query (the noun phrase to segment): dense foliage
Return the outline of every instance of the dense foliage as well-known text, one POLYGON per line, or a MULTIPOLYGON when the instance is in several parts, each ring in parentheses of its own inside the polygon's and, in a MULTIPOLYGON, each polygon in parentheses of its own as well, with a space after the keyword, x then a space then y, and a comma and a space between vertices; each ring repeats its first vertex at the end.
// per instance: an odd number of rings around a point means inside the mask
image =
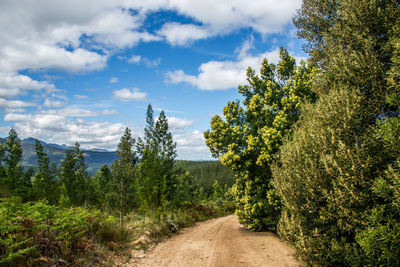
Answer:
POLYGON ((217 115, 212 118, 211 129, 205 132, 206 144, 210 147, 213 157, 219 157, 222 164, 232 169, 236 176, 235 190, 234 190, 237 207, 236 213, 240 222, 245 224, 252 230, 274 229, 280 214, 280 201, 271 183, 271 176, 270 166, 274 158, 274 154, 278 151, 284 137, 291 134, 292 125, 298 120, 300 113, 300 105, 307 100, 314 100, 315 96, 310 87, 315 70, 311 67, 302 62, 296 67, 295 59, 282 47, 279 55, 281 60, 278 65, 271 64, 265 59, 260 70, 260 76, 256 75, 255 71, 249 68, 247 72, 247 78, 249 85, 239 86, 239 91, 244 97, 243 108, 238 100, 229 102, 223 109, 225 120, 217 115))
MULTIPOLYGON (((225 187, 228 188, 232 187, 235 182, 235 177, 231 170, 227 167, 221 164, 220 161, 185 161, 181 160, 177 162, 177 166, 185 170, 189 171, 193 178, 194 183, 199 186, 199 191, 203 191, 206 196, 209 197, 213 194, 213 185, 216 181, 224 187, 224 191, 226 192, 225 187)), ((202 194, 201 192, 198 193, 202 194)))
POLYGON ((307 47, 311 53, 311 59, 321 67, 321 73, 312 88, 318 94, 319 100, 313 105, 307 105, 292 138, 281 148, 280 159, 273 168, 274 184, 283 201, 283 211, 279 226, 279 233, 296 247, 299 254, 310 263, 316 262, 325 266, 349 265, 354 266, 378 265, 395 266, 400 265, 399 234, 400 220, 398 163, 399 159, 399 69, 400 3, 396 1, 348 1, 313 1, 305 1, 295 20, 300 36, 305 37, 309 42, 307 47))

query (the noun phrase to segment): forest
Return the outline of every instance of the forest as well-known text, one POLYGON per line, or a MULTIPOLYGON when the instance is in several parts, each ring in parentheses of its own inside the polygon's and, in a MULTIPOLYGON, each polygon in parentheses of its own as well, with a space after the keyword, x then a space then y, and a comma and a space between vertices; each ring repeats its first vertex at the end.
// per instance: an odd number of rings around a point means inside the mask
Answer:
POLYGON ((65 150, 64 158, 58 166, 50 161, 40 141, 36 139, 35 150, 37 157, 37 166, 26 168, 22 167, 22 142, 12 127, 5 144, 0 146, 0 191, 1 195, 0 206, 1 213, 0 230, 0 264, 8 265, 81 264, 94 261, 92 257, 97 251, 93 248, 98 244, 113 250, 117 247, 123 249, 123 245, 146 233, 150 233, 149 239, 156 240, 175 232, 182 227, 191 225, 196 221, 231 213, 234 207, 229 190, 234 181, 232 173, 218 162, 208 162, 198 163, 177 161, 176 144, 170 131, 165 114, 162 110, 155 122, 152 107, 149 103, 146 115, 145 137, 134 139, 129 128, 126 128, 116 151, 116 158, 109 167, 106 163, 91 177, 87 171, 84 154, 78 143, 65 150))
POLYGON ((304 48, 309 56, 307 62, 297 63, 285 48, 281 48, 279 63, 275 65, 264 61, 258 75, 251 67, 247 72, 248 85, 239 86, 238 90, 244 100, 229 101, 223 109, 223 116, 214 116, 211 121, 211 129, 204 133, 208 145, 214 157, 219 158, 224 165, 232 169, 237 178, 233 189, 239 221, 255 231, 272 230, 294 247, 299 258, 310 265, 325 266, 400 266, 400 260, 400 122, 399 111, 400 95, 400 2, 395 0, 383 1, 360 0, 354 1, 304 0, 293 20, 298 36, 306 41, 304 48))

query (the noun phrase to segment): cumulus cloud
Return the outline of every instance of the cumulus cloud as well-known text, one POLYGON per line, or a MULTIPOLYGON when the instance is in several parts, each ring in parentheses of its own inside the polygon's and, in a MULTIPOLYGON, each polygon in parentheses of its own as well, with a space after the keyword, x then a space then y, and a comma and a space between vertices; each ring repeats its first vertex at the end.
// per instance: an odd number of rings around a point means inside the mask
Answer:
POLYGON ((141 56, 139 55, 133 55, 128 59, 128 63, 135 64, 139 64, 141 60, 141 56))
POLYGON ((152 60, 145 57, 143 57, 139 55, 133 55, 128 59, 128 63, 134 64, 138 64, 143 63, 145 66, 149 68, 156 67, 161 63, 161 58, 154 59, 152 60))
POLYGON ((241 48, 237 50, 237 57, 235 61, 227 60, 229 61, 211 61, 201 64, 198 69, 199 73, 198 75, 191 75, 187 74, 182 70, 178 70, 167 72, 166 75, 167 82, 176 83, 181 83, 181 82, 190 84, 202 90, 224 90, 237 87, 238 85, 246 83, 246 70, 249 66, 255 69, 259 68, 264 57, 267 58, 270 63, 277 63, 279 60, 279 48, 276 48, 270 51, 260 54, 254 56, 249 54, 248 51, 252 45, 248 42, 245 42, 241 48))
POLYGON ((211 0, 198 1, 194 0, 183 1, 175 0, 142 1, 136 0, 88 0, 83 2, 78 0, 59 1, 43 0, 31 1, 23 0, 21 1, 3 1, 0 6, 0 70, 14 72, 23 69, 33 69, 56 68, 67 71, 83 71, 100 69, 105 67, 107 60, 114 50, 121 49, 134 46, 140 42, 144 42, 165 40, 173 45, 185 45, 196 40, 218 35, 223 35, 242 28, 250 28, 262 34, 281 32, 290 21, 295 10, 300 7, 301 0, 254 0, 250 2, 245 0, 232 1, 228 0, 215 1, 211 0), (167 22, 154 34, 147 32, 144 22, 153 12, 166 11, 173 11, 181 15, 192 18, 197 24, 182 24, 174 22, 167 22))
POLYGON ((114 97, 121 101, 126 102, 134 100, 138 101, 142 101, 146 100, 147 95, 145 92, 141 92, 138 88, 133 88, 132 90, 127 88, 122 88, 124 89, 112 91, 114 92, 113 93, 114 97))
POLYGON ((175 22, 173 23, 165 23, 162 27, 157 33, 161 36, 165 37, 168 42, 173 45, 187 45, 197 40, 202 39, 209 37, 213 34, 211 30, 201 26, 190 24, 180 24, 175 22))
POLYGON ((110 1, 99 1, 91 0, 82 2, 77 0, 61 1, 38 0, 34 2, 30 1, 17 2, 13 1, 2 2, 0 10, 0 41, 2 45, 0 49, 0 71, 14 72, 23 69, 43 69, 54 68, 70 72, 95 70, 104 68, 110 53, 114 50, 133 46, 142 41, 144 42, 161 39, 160 37, 150 34, 140 28, 145 17, 142 13, 134 15, 130 11, 127 1, 122 0, 110 1), (91 49, 95 48, 97 52, 91 49))
POLYGON ((63 95, 57 95, 53 94, 52 96, 45 99, 44 106, 50 108, 59 108, 65 106, 67 103, 67 97, 63 95))
POLYGON ((116 115, 119 113, 115 110, 110 110, 106 109, 102 111, 101 114, 106 115, 116 115))
POLYGON ((14 73, 0 72, 0 97, 9 98, 18 96, 26 94, 26 90, 33 90, 37 91, 42 89, 50 92, 56 90, 54 84, 49 83, 46 81, 36 81, 25 75, 18 74, 14 73))
POLYGON ((3 98, 0 98, 0 108, 19 108, 33 106, 34 104, 29 102, 18 100, 7 100, 3 98))
POLYGON ((243 0, 232 1, 228 0, 222 0, 218 1, 208 0, 199 1, 193 0, 184 1, 176 0, 164 1, 155 1, 151 3, 142 4, 150 9, 161 8, 176 10, 180 14, 190 17, 202 25, 170 23, 165 24, 157 33, 173 45, 185 45, 196 40, 218 35, 222 35, 230 33, 238 29, 245 28, 251 28, 255 31, 264 35, 283 31, 284 27, 290 23, 295 10, 299 8, 301 4, 301 0, 256 0, 249 1, 243 0))
POLYGON ((170 127, 171 131, 176 132, 178 132, 186 129, 192 126, 193 124, 193 120, 189 120, 182 118, 172 117, 168 116, 167 118, 169 127, 170 127))
POLYGON ((184 159, 191 160, 211 159, 211 154, 208 148, 205 144, 205 140, 202 132, 197 130, 194 131, 180 134, 174 134, 174 140, 177 144, 177 149, 179 157, 184 159))

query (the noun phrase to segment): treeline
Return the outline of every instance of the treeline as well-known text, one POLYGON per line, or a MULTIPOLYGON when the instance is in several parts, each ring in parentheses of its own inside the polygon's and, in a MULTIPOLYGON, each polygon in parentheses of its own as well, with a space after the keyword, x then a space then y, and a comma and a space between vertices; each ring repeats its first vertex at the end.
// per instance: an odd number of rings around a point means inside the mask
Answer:
POLYGON ((306 39, 305 51, 310 55, 308 63, 302 62, 298 65, 285 49, 281 47, 280 62, 276 65, 263 61, 259 76, 249 67, 247 74, 249 85, 239 86, 239 91, 244 97, 242 104, 238 101, 229 102, 223 110, 224 119, 219 116, 212 117, 211 130, 205 132, 206 142, 214 156, 219 158, 224 165, 230 167, 237 177, 234 189, 239 220, 253 230, 273 229, 295 247, 299 256, 310 265, 335 266, 400 266, 400 115, 400 1, 343 0, 337 1, 315 0, 304 0, 294 19, 300 37, 306 39))
POLYGON ((214 192, 214 184, 217 182, 220 186, 224 188, 224 192, 227 192, 230 187, 235 183, 235 179, 234 175, 230 169, 223 165, 218 161, 188 161, 180 160, 177 162, 177 166, 190 172, 193 177, 194 182, 201 188, 198 190, 204 191, 205 197, 211 197, 214 192))

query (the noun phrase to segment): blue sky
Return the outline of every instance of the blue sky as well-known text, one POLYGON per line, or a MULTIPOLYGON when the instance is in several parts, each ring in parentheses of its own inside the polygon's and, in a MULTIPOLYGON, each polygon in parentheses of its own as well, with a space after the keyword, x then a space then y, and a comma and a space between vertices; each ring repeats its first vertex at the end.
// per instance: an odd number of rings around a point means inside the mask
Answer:
POLYGON ((126 126, 130 128, 135 136, 142 136, 147 105, 151 103, 155 111, 155 117, 162 109, 166 112, 178 149, 179 158, 195 160, 210 159, 210 152, 204 143, 203 132, 209 128, 209 123, 213 115, 220 114, 227 101, 239 98, 236 88, 239 84, 246 84, 245 72, 248 65, 258 70, 263 57, 276 64, 279 58, 279 47, 284 46, 299 60, 306 57, 301 47, 303 42, 295 38, 291 17, 301 4, 301 0, 237 0, 233 1, 160 0, 143 1, 137 0, 46 0, 31 1, 27 0, 2 0, 0 6, 0 136, 6 136, 11 126, 17 130, 21 138, 32 137, 52 143, 71 145, 77 141, 85 149, 100 148, 114 150, 126 126))

